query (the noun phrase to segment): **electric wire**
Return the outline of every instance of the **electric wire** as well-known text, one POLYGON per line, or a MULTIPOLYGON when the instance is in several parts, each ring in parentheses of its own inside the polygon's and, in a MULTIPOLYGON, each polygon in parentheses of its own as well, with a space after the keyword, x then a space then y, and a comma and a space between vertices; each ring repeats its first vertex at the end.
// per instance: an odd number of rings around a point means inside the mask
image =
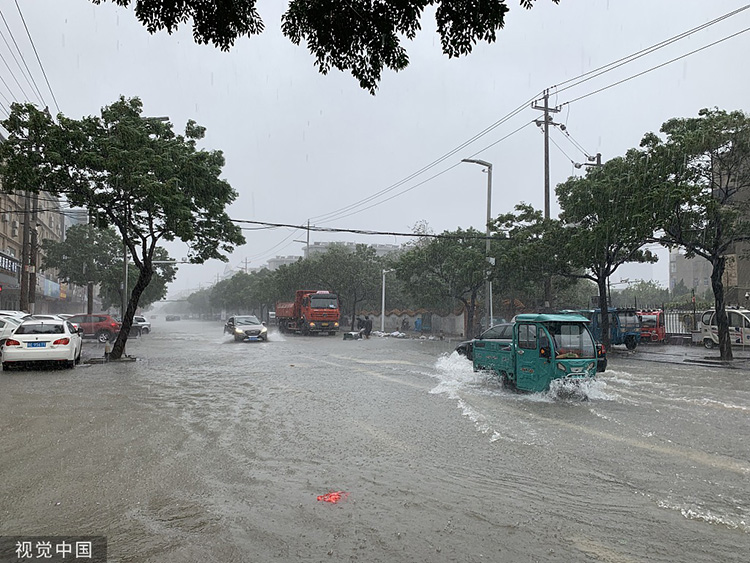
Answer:
POLYGON ((0 31, 0 35, 8 48, 9 52, 13 58, 27 82, 32 88, 37 95, 38 99, 42 105, 46 105, 40 90, 30 70, 23 54, 19 47, 4 15, 0 9, 0 15, 15 47, 26 71, 21 66, 5 36, 5 34, 0 31))
MULTIPOLYGON (((682 39, 696 32, 707 28, 736 15, 749 8, 750 4, 714 19, 633 54, 563 82, 554 87, 556 96, 563 91, 608 72, 682 39), (559 87, 574 81, 578 81, 563 88, 559 87)), ((396 183, 364 199, 333 212, 310 218, 322 222, 328 222, 340 219, 352 215, 348 211, 366 204, 399 187, 448 158, 475 140, 506 121, 526 107, 524 106, 535 98, 532 98, 506 117, 500 120, 470 140, 419 170, 396 183)), ((580 144, 579 149, 587 158, 591 158, 580 144)), ((374 206, 370 205, 361 210, 369 209, 374 206)), ((574 138, 570 137, 573 142, 577 143, 574 138)), ((388 201, 393 198, 388 198, 382 202, 388 201)), ((399 193, 404 193, 408 190, 399 193)))
POLYGON ((669 60, 665 62, 640 72, 608 85, 563 103, 560 107, 571 104, 604 91, 661 68, 704 50, 745 33, 750 30, 750 26, 742 30, 703 46, 699 48, 669 60))
MULTIPOLYGON (((346 218, 385 203, 419 187, 429 182, 455 168, 461 165, 460 161, 416 184, 398 192, 385 199, 376 202, 368 206, 337 217, 336 220, 346 218)), ((535 121, 530 121, 501 138, 471 155, 472 157, 481 153, 516 134, 533 123, 535 121)), ((321 223, 326 223, 332 220, 318 221, 321 223)))
POLYGON ((750 8, 750 4, 747 5, 700 25, 634 53, 572 78, 551 87, 559 93, 606 73, 654 52, 669 45, 736 15, 750 8), (561 89, 560 87, 574 81, 578 81, 561 89))
POLYGON ((29 99, 30 98, 18 80, 15 74, 8 63, 4 56, 0 52, 0 59, 5 65, 7 69, 10 76, 12 77, 22 94, 25 99, 29 99))
MULTIPOLYGON (((309 219, 321 222, 328 222, 352 215, 347 212, 366 204, 399 187, 448 159, 464 148, 472 144, 479 139, 506 122, 526 108, 534 98, 531 98, 489 126, 461 144, 430 163, 399 181, 374 194, 356 202, 332 212, 312 217, 309 219)), ((368 206, 367 209, 371 208, 373 206, 368 206)))
POLYGON ((14 0, 25 29, 30 42, 41 70, 44 78, 53 100, 57 109, 58 113, 62 113, 51 86, 35 45, 33 39, 26 23, 22 12, 17 0, 14 0))
POLYGON ((575 162, 562 148, 550 135, 549 141, 553 143, 568 160, 575 166, 575 162))
POLYGON ((298 230, 303 230, 315 232, 348 233, 366 235, 425 238, 448 239, 454 239, 458 240, 465 239, 476 239, 480 240, 493 239, 493 236, 488 237, 484 234, 480 233, 476 234, 451 235, 427 233, 409 233, 389 231, 379 231, 359 229, 351 229, 328 227, 324 227, 313 225, 297 225, 291 224, 266 222, 250 220, 230 219, 232 222, 275 227, 292 228, 298 230))

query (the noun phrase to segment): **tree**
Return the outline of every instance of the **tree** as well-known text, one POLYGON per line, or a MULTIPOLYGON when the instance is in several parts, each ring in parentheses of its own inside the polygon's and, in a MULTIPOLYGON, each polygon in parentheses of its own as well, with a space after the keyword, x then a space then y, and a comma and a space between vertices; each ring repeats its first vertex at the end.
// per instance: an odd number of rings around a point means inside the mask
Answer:
POLYGON ((225 159, 220 151, 205 151, 196 149, 196 141, 202 138, 205 130, 192 121, 187 123, 184 135, 175 135, 171 124, 141 116, 142 104, 138 98, 121 99, 102 109, 101 115, 75 120, 59 114, 56 122, 30 104, 12 104, 10 116, 1 123, 9 133, 8 140, 0 145, 0 173, 5 191, 32 189, 66 196, 72 205, 88 207, 99 227, 114 227, 119 233, 132 258, 138 273, 123 320, 123 326, 113 347, 111 358, 116 359, 122 355, 133 318, 141 297, 154 275, 154 260, 161 241, 181 240, 188 245, 188 262, 199 264, 211 258, 226 261, 225 253, 244 241, 240 228, 232 222, 224 207, 236 199, 237 193, 220 176, 225 159))
POLYGON ((669 302, 669 290, 661 286, 658 282, 651 280, 636 280, 620 291, 612 291, 612 296, 613 306, 626 307, 633 307, 636 303, 638 308, 643 309, 650 309, 661 308, 665 303, 669 302))
POLYGON ((336 293, 339 297, 342 314, 351 316, 353 329, 355 316, 360 305, 375 302, 379 295, 382 262, 377 258, 375 248, 365 244, 357 244, 353 251, 341 244, 332 244, 326 252, 311 257, 301 262, 307 269, 308 282, 314 282, 316 286, 336 293))
POLYGON ((493 222, 491 228, 494 233, 491 249, 496 260, 493 270, 493 293, 500 293, 505 296, 505 316, 511 318, 516 313, 515 304, 519 303, 539 309, 544 306, 544 284, 547 279, 554 281, 554 295, 560 294, 569 287, 575 284, 575 279, 564 277, 568 272, 568 262, 559 251, 558 222, 549 219, 545 220, 542 212, 525 203, 515 205, 515 212, 500 215, 493 222))
POLYGON ((741 253, 739 244, 750 240, 750 120, 744 112, 702 109, 697 118, 675 118, 664 123, 660 130, 667 138, 663 139, 653 133, 647 134, 640 145, 647 151, 649 167, 644 182, 653 210, 654 220, 661 233, 655 240, 667 246, 679 246, 684 248, 686 257, 701 256, 712 264, 711 283, 715 301, 720 351, 722 360, 729 360, 733 358, 726 310, 723 278, 726 268, 728 255, 741 253))
MULTIPOLYGON (((86 223, 67 228, 65 241, 60 242, 49 239, 42 242, 44 253, 42 268, 57 268, 59 278, 76 285, 99 285, 100 290, 99 294, 104 310, 114 305, 119 307, 122 302, 123 265, 121 256, 122 250, 122 242, 117 233, 111 228, 99 229, 86 223)), ((155 265, 154 277, 139 299, 139 306, 145 307, 163 298, 167 291, 167 284, 173 280, 176 273, 174 266, 166 264, 155 265)), ((157 261, 170 260, 167 251, 162 248, 157 248, 154 256, 157 261)), ((89 315, 93 312, 93 291, 90 291, 87 308, 89 315)), ((130 295, 135 282, 133 278, 129 276, 126 295, 130 295)))
POLYGON ((58 277, 68 283, 88 287, 87 304, 87 314, 93 314, 93 289, 95 285, 101 284, 108 270, 118 263, 118 250, 122 244, 117 235, 112 229, 99 229, 87 224, 74 225, 67 229, 64 241, 60 242, 49 239, 42 241, 43 256, 42 263, 42 269, 54 268, 58 270, 58 277))
MULTIPOLYGON (((124 297, 126 302, 133 291, 137 282, 137 276, 128 275, 128 287, 123 291, 123 260, 121 256, 117 259, 117 253, 123 253, 122 242, 120 239, 113 250, 116 258, 114 265, 103 272, 99 294, 104 310, 111 307, 120 308, 124 297)), ((143 291, 138 301, 138 307, 147 308, 152 304, 166 297, 168 289, 168 284, 174 280, 177 271, 175 266, 171 264, 155 264, 153 276, 147 287, 143 291)), ((172 260, 165 248, 157 247, 154 254, 154 262, 162 262, 172 260)), ((137 272, 134 262, 129 261, 128 272, 137 272)))
MULTIPOLYGON (((479 2, 471 0, 405 0, 397 3, 392 0, 290 0, 287 11, 282 16, 282 32, 296 45, 305 42, 320 72, 326 74, 333 68, 351 72, 363 88, 374 94, 384 67, 397 71, 405 69, 409 62, 408 56, 401 42, 404 37, 412 41, 421 27, 420 21, 425 7, 436 6, 435 16, 443 53, 450 58, 470 54, 476 41, 495 42, 497 31, 503 27, 509 8, 504 0, 486 0, 479 2)), ((171 33, 189 19, 193 19, 193 38, 198 43, 212 43, 223 50, 231 48, 239 37, 260 34, 265 26, 255 6, 257 0, 185 0, 178 2, 166 2, 162 0, 109 0, 124 7, 134 4, 136 17, 152 33, 163 29, 171 33)), ((535 0, 520 0, 520 5, 529 10, 535 0)), ((107 0, 91 0, 97 5, 107 0)))
POLYGON ((556 193, 561 207, 559 237, 563 255, 571 266, 570 276, 588 279, 597 284, 602 322, 602 340, 605 347, 610 348, 610 335, 607 293, 607 280, 623 264, 629 262, 656 262, 658 258, 649 251, 641 248, 653 236, 654 228, 652 214, 649 203, 638 188, 638 171, 643 168, 643 154, 631 149, 626 156, 613 159, 607 162, 600 168, 590 169, 584 178, 571 178, 557 186, 556 193))
POLYGON ((462 303, 467 313, 465 330, 466 334, 475 329, 475 319, 479 293, 483 287, 486 279, 485 235, 472 228, 465 230, 459 229, 455 231, 446 232, 427 242, 422 242, 400 256, 395 266, 397 277, 407 283, 411 296, 416 300, 418 305, 441 305, 447 308, 456 300, 462 303))

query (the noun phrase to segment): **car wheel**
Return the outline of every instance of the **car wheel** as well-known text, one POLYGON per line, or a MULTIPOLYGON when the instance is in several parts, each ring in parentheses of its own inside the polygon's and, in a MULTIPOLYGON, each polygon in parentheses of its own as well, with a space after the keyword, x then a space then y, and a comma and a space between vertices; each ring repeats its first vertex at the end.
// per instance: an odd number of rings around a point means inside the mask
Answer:
POLYGON ((144 326, 141 330, 142 334, 149 334, 150 330, 149 328, 145 327, 144 326))
POLYGON ((81 350, 79 350, 77 355, 74 361, 75 364, 77 365, 81 363, 81 350))
POLYGON ((625 342, 626 348, 629 350, 635 350, 637 343, 634 337, 630 336, 625 338, 625 342))
POLYGON ((238 336, 237 337, 235 334, 234 339, 236 342, 240 342, 244 339, 242 337, 238 336))
POLYGON ((68 360, 70 361, 66 361, 65 366, 68 369, 74 369, 75 365, 75 360, 68 360))
POLYGON ((715 345, 712 339, 709 338, 705 338, 703 342, 705 348, 710 350, 714 348, 716 346, 715 345))
POLYGON ((5 371, 10 371, 11 369, 10 363, 8 362, 3 362, 2 365, 2 369, 5 371))
POLYGON ((109 341, 111 337, 110 333, 108 331, 102 330, 96 334, 96 339, 101 343, 105 343, 109 341))

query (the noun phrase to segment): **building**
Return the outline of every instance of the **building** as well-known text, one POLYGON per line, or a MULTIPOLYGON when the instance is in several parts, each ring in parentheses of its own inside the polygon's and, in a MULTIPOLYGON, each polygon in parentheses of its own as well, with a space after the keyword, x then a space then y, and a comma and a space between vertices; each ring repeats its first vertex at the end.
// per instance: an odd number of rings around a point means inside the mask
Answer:
POLYGON ((29 287, 29 309, 37 313, 60 312, 71 309, 75 311, 80 309, 84 292, 81 288, 68 288, 57 279, 57 271, 42 271, 42 243, 46 240, 63 241, 66 228, 69 224, 59 199, 51 194, 43 192, 38 194, 24 193, 0 194, 0 309, 20 310, 21 279, 24 241, 26 242, 30 257, 27 271, 33 287, 29 287), (24 234, 24 227, 27 223, 29 228, 24 234))

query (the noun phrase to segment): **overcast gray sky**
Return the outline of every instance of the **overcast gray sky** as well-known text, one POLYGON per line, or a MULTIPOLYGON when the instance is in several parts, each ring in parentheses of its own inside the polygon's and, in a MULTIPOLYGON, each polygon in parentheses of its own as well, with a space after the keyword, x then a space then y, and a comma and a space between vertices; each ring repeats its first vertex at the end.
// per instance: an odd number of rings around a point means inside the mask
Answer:
MULTIPOLYGON (((494 163, 492 216, 509 211, 521 201, 543 209, 543 135, 531 121, 541 116, 528 103, 550 87, 552 104, 563 107, 554 120, 565 124, 570 137, 553 128, 551 151, 551 186, 583 172, 572 165, 591 155, 601 152, 604 160, 619 156, 671 117, 692 117, 703 107, 746 110, 749 87, 745 61, 749 44, 750 9, 741 12, 616 69, 565 90, 572 79, 744 7, 743 1, 669 0, 564 0, 558 5, 542 0, 529 12, 511 0, 506 25, 493 45, 479 44, 470 56, 451 60, 442 55, 431 10, 426 13, 417 40, 405 43, 410 57, 410 67, 399 73, 386 72, 375 97, 364 91, 350 75, 334 71, 327 76, 319 75, 305 46, 296 47, 280 33, 279 24, 285 2, 259 0, 258 6, 267 28, 261 36, 241 39, 229 53, 194 43, 187 25, 174 34, 149 35, 130 10, 83 0, 18 0, 57 103, 52 99, 23 26, 15 0, 0 0, 0 9, 39 86, 45 106, 75 118, 93 114, 122 95, 142 97, 146 116, 168 116, 179 131, 190 118, 208 128, 203 148, 223 150, 227 161, 224 175, 240 195, 229 211, 232 218, 269 222, 407 233, 418 221, 426 221, 435 233, 459 227, 484 230, 486 209, 486 177, 479 166, 459 163, 462 158, 478 158, 494 163), (739 35, 608 89, 597 91, 734 34, 739 35), (455 150, 451 155, 407 182, 402 181, 455 150), (492 129, 462 149, 462 144, 494 125, 492 129), (502 119, 523 107, 511 120, 502 119), (328 213, 347 210, 330 219, 328 213)), ((248 242, 230 256, 230 267, 259 267, 275 256, 302 255, 305 231, 282 228, 244 231, 248 242)), ((38 100, 16 67, 4 42, 0 49, 10 68, 0 63, 6 84, 0 84, 0 102, 38 100)), ((200 266, 182 266, 171 290, 182 290, 213 282, 226 266, 219 261, 200 266)), ((623 268, 620 277, 654 279, 667 286, 668 260, 664 251, 659 265, 623 268)), ((341 240, 393 244, 407 241, 399 237, 311 233, 311 241, 341 240)), ((167 248, 177 258, 186 254, 179 245, 167 248)), ((3 37, 11 43, 10 33, 0 21, 3 37)), ((553 199, 552 216, 560 210, 553 199)))

